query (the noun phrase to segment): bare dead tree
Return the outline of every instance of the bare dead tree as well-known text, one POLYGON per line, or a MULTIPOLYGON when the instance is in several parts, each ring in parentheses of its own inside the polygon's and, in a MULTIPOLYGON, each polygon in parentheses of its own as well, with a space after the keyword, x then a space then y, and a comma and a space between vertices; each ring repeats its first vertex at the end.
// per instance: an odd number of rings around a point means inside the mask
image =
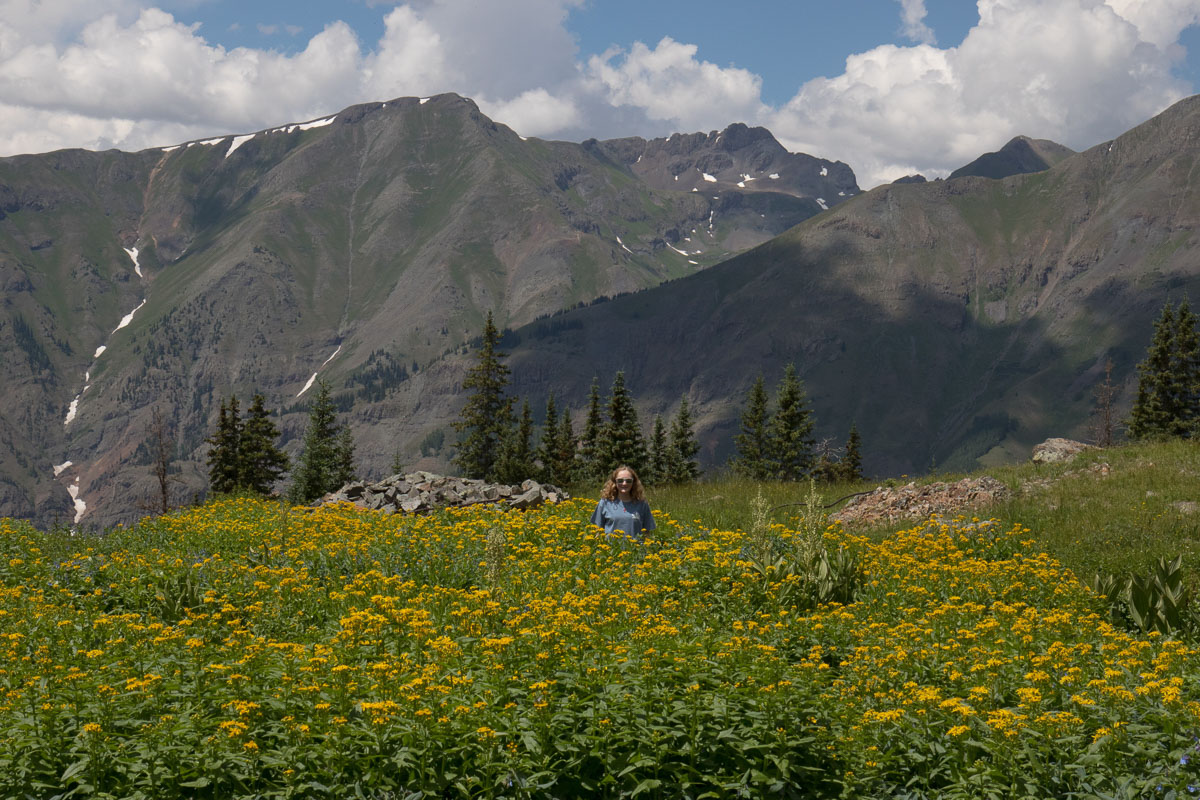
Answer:
POLYGON ((1115 410, 1115 402, 1119 389, 1112 381, 1113 362, 1110 357, 1105 364, 1105 377, 1103 382, 1097 385, 1094 391, 1095 403, 1089 423, 1089 434, 1098 447, 1109 447, 1113 445, 1115 438, 1116 419, 1115 410))
POLYGON ((152 416, 149 434, 149 446, 154 474, 158 485, 160 502, 158 510, 165 514, 171 510, 171 485, 182 481, 171 472, 174 450, 173 432, 171 426, 164 416, 160 408, 156 406, 152 410, 152 416))

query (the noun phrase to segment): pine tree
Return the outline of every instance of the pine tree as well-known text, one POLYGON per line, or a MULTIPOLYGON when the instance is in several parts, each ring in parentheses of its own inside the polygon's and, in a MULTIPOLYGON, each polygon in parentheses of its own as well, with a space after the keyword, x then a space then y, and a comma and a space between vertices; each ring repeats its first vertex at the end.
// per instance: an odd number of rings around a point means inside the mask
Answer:
POLYGON ((238 451, 238 487, 263 495, 269 494, 272 487, 289 468, 289 460, 286 454, 275 445, 280 433, 265 408, 265 398, 260 394, 255 394, 245 420, 241 427, 240 444, 238 451))
POLYGON ((577 452, 578 446, 569 412, 564 410, 560 418, 557 433, 555 437, 555 471, 557 479, 556 484, 560 486, 570 483, 575 480, 580 469, 577 452))
POLYGON ((601 452, 601 439, 604 429, 598 377, 594 377, 590 390, 588 408, 585 420, 584 430, 580 439, 580 463, 577 477, 582 480, 592 479, 606 474, 607 470, 604 464, 601 452))
POLYGON ((700 446, 695 437, 686 397, 681 398, 680 407, 671 425, 670 438, 670 464, 668 472, 668 481, 675 484, 690 483, 699 477, 699 468, 696 459, 700 446))
POLYGON ((1175 413, 1170 430, 1171 436, 1188 437, 1197 434, 1197 424, 1200 419, 1200 336, 1197 332, 1197 316, 1191 311, 1189 301, 1185 296, 1177 312, 1171 375, 1169 383, 1171 395, 1175 403, 1175 413))
POLYGON ((346 482, 343 478, 353 472, 353 446, 348 429, 344 431, 336 419, 336 408, 330 396, 329 386, 323 381, 318 381, 318 388, 309 415, 308 423, 303 440, 303 450, 288 495, 289 499, 297 503, 307 503, 341 487, 346 482))
POLYGON ((730 464, 737 475, 754 480, 766 480, 773 477, 769 460, 771 449, 768 404, 763 378, 760 374, 748 393, 741 419, 741 432, 735 438, 737 454, 730 464))
POLYGON ((843 456, 839 464, 839 479, 848 482, 863 481, 861 447, 861 438, 857 430, 856 424, 852 423, 847 439, 843 456))
POLYGON ((787 481, 796 481, 808 474, 813 465, 813 421, 802 382, 798 379, 794 364, 788 364, 777 393, 777 409, 769 424, 768 469, 776 478, 787 481))
POLYGON ((1180 409, 1179 386, 1184 382, 1174 371, 1178 364, 1177 339, 1179 332, 1174 311, 1169 302, 1163 308, 1160 317, 1154 326, 1154 335, 1145 360, 1138 365, 1139 379, 1136 399, 1128 423, 1129 437, 1136 439, 1170 436, 1178 427, 1180 409))
POLYGON ((223 400, 220 405, 216 432, 206 440, 212 447, 207 457, 210 491, 219 494, 232 493, 238 489, 240 477, 240 441, 242 428, 236 396, 231 396, 228 407, 223 400))
POLYGON ((558 414, 554 394, 548 395, 542 430, 536 450, 536 459, 541 465, 540 476, 543 481, 549 483, 555 483, 559 481, 557 470, 557 458, 558 414))
POLYGON ((671 464, 671 455, 666 426, 661 414, 655 416, 649 448, 648 474, 644 482, 661 485, 670 482, 671 464))
POLYGON ((537 472, 534 462, 534 452, 532 444, 533 425, 530 404, 525 400, 522 404, 521 416, 517 425, 510 428, 504 440, 496 469, 496 480, 503 483, 518 484, 534 476, 537 472))
POLYGON ((463 390, 472 392, 453 427, 463 436, 457 446, 454 461, 466 477, 489 480, 494 478, 502 446, 512 426, 512 399, 504 396, 511 370, 501 360, 507 356, 498 350, 500 336, 489 311, 486 321, 476 364, 469 372, 462 385, 463 390))
POLYGON ((608 419, 603 429, 598 449, 602 473, 606 473, 621 465, 626 465, 639 472, 648 466, 649 458, 635 408, 625 384, 624 372, 618 370, 613 382, 607 410, 608 419))
POLYGON ((547 401, 546 415, 540 442, 537 449, 537 460, 542 464, 541 475, 543 481, 559 486, 569 483, 573 477, 576 442, 569 415, 565 409, 560 419, 554 397, 552 393, 547 401))
POLYGON ((351 431, 348 426, 341 426, 337 441, 334 463, 335 467, 329 491, 333 491, 354 480, 356 472, 354 461, 355 448, 351 431))

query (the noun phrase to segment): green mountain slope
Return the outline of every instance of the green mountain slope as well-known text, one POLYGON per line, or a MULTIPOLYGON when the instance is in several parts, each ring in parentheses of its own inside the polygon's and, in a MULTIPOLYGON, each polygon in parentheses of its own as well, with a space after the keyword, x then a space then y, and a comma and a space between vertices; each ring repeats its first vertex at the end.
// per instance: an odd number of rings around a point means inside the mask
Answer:
POLYGON ((843 438, 853 421, 862 433, 868 470, 885 474, 927 471, 930 466, 961 468, 1026 457, 1030 446, 1052 434, 1084 436, 1093 388, 1111 356, 1128 402, 1154 318, 1165 300, 1200 290, 1197 245, 1200 205, 1193 173, 1200 150, 1200 98, 1190 98, 1119 138, 1070 157, 1047 171, 995 180, 973 177, 928 183, 884 186, 858 196, 755 249, 703 273, 560 317, 552 335, 539 336, 537 326, 517 330, 524 342, 512 351, 517 383, 536 397, 551 389, 579 410, 593 374, 605 382, 620 368, 648 414, 669 410, 683 392, 702 423, 701 439, 710 463, 725 459, 746 389, 758 372, 777 382, 785 364, 794 360, 814 402, 820 436, 843 438))
MULTIPOLYGON (((198 464, 213 408, 230 393, 264 392, 274 407, 289 410, 284 434, 294 438, 303 424, 303 392, 317 372, 345 391, 342 404, 365 416, 358 428, 370 431, 371 403, 476 333, 489 309, 501 325, 520 325, 565 308, 694 273, 820 210, 784 190, 765 203, 735 185, 704 193, 654 187, 600 146, 524 139, 483 116, 472 102, 453 94, 355 106, 321 121, 136 153, 73 151, 0 160, 0 380, 8 389, 0 429, 0 514, 46 520, 112 522, 147 494, 146 436, 152 407, 158 405, 172 423, 187 496, 205 484, 198 464)), ((390 453, 404 443, 378 443, 390 453)))

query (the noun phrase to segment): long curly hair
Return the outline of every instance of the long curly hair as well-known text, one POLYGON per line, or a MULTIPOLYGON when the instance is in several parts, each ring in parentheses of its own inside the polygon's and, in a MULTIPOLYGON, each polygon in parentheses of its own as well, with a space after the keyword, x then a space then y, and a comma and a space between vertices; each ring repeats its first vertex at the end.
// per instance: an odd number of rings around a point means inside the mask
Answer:
POLYGON ((631 495, 634 500, 641 501, 645 499, 644 487, 635 470, 626 465, 621 465, 612 471, 602 490, 602 498, 608 500, 616 500, 618 497, 618 491, 616 482, 616 478, 619 472, 623 471, 627 471, 632 475, 634 483, 630 491, 631 495))

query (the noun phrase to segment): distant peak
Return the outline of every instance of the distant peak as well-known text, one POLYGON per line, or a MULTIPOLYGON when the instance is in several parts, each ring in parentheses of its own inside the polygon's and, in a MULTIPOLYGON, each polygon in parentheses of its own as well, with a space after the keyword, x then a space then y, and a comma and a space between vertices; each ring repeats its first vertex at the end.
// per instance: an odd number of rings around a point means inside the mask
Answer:
POLYGON ((718 136, 720 148, 728 152, 739 150, 760 142, 769 142, 781 150, 785 149, 778 142, 770 131, 764 127, 750 127, 743 123, 739 122, 727 126, 718 136))

